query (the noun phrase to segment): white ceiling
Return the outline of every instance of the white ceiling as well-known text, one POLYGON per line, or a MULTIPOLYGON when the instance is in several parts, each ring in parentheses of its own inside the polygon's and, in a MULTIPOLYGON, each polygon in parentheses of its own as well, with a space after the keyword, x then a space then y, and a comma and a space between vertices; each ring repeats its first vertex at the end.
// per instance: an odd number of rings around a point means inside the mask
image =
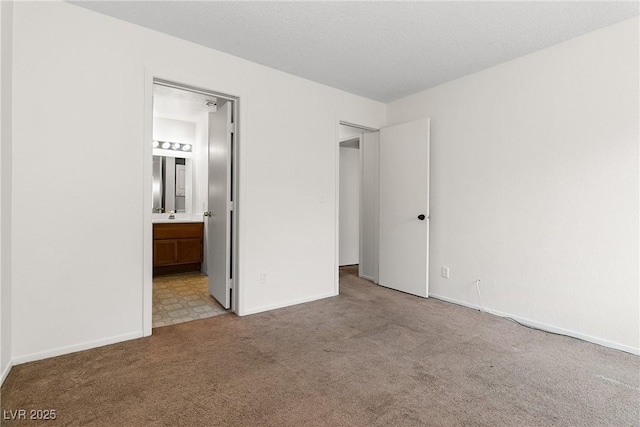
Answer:
POLYGON ((192 122, 198 122, 209 112, 215 112, 216 108, 210 108, 205 105, 205 101, 216 101, 219 106, 226 101, 214 97, 179 89, 162 86, 156 84, 153 88, 153 116, 192 122))
POLYGON ((379 101, 388 102, 509 60, 637 15, 639 11, 638 2, 599 1, 483 2, 442 1, 438 2, 318 2, 314 1, 296 2, 132 1, 75 1, 74 4, 206 46, 311 80, 379 101))

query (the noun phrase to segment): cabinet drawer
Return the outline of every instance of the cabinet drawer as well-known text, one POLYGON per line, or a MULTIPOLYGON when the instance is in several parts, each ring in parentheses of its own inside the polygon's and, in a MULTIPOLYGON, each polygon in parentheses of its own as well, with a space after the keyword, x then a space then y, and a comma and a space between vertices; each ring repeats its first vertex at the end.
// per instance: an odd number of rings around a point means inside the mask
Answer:
POLYGON ((168 223, 159 223, 153 225, 153 240, 166 239, 198 238, 202 238, 203 230, 203 223, 178 223, 174 224, 168 223))

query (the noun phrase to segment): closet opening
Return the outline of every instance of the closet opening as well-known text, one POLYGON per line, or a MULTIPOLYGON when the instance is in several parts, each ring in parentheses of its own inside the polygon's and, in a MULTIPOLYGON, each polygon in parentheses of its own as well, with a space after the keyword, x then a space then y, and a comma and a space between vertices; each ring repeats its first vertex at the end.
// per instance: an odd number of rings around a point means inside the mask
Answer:
POLYGON ((377 174, 378 151, 379 151, 377 130, 340 121, 338 133, 338 164, 338 260, 339 276, 352 275, 377 283, 377 239, 378 231, 377 215, 378 211, 377 198, 378 179, 377 174))

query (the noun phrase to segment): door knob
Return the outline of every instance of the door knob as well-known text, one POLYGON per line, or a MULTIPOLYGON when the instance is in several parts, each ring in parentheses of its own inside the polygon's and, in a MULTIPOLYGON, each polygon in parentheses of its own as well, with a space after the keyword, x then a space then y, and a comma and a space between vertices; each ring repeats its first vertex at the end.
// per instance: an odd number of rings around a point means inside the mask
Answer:
POLYGON ((210 211, 206 212, 205 211, 203 215, 206 217, 212 217, 215 215, 210 211))
POLYGON ((422 221, 423 220, 427 217, 423 214, 420 214, 418 217, 418 219, 422 221))

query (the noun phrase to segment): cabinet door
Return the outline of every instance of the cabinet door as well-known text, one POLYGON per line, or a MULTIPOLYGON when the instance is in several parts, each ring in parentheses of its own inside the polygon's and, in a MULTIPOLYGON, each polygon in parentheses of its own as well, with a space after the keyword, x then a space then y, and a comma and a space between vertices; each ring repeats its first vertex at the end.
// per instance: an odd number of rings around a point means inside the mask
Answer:
POLYGON ((175 239, 168 239, 164 240, 154 240, 154 249, 153 254, 154 262, 154 266, 158 266, 169 265, 177 263, 178 259, 178 241, 175 239))
POLYGON ((182 264, 183 263, 200 263, 202 260, 202 240, 199 238, 191 238, 187 239, 178 239, 177 256, 177 262, 182 264))

